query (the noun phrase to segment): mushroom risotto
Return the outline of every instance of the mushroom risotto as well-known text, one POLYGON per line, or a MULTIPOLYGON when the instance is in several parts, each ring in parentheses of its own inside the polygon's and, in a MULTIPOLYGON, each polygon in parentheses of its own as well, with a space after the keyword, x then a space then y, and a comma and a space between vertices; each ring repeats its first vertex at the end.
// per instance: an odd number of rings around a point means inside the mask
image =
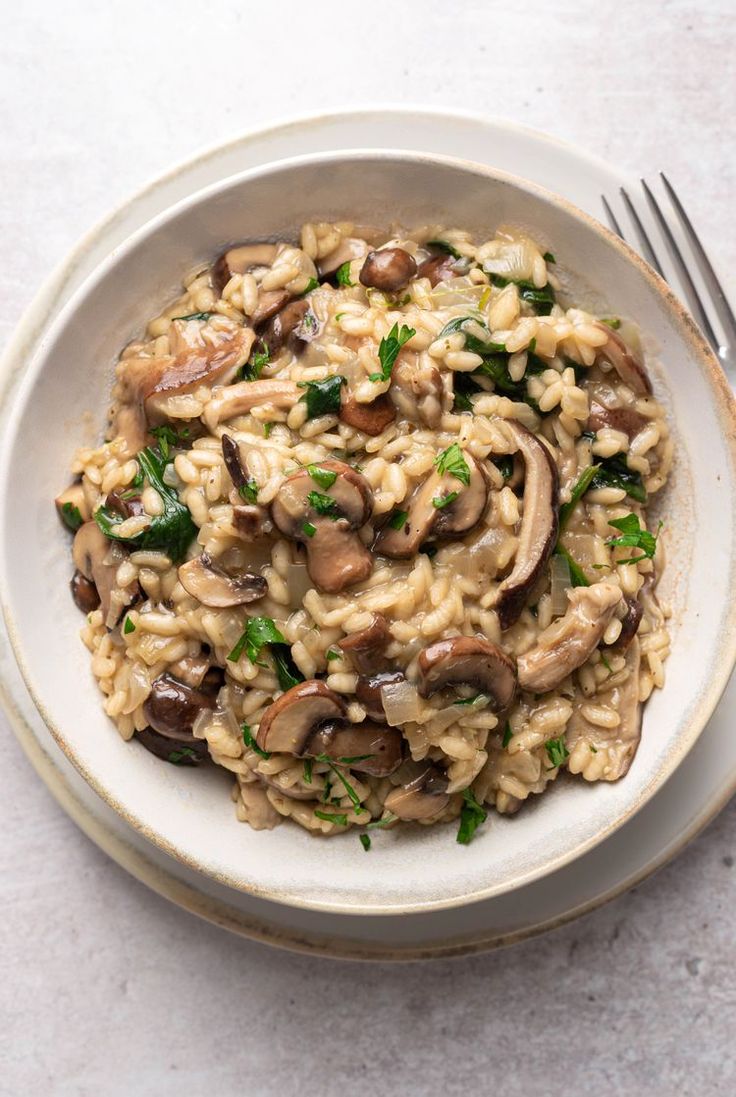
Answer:
POLYGON ((76 482, 56 499, 59 514, 74 534, 72 596, 87 618, 82 633, 108 714, 132 745, 175 765, 215 764, 231 771, 237 816, 260 830, 289 817, 311 832, 332 836, 355 827, 366 850, 374 829, 412 820, 426 824, 458 819, 457 840, 466 844, 486 817, 486 805, 510 814, 566 771, 590 781, 614 781, 628 772, 639 742, 642 704, 663 681, 669 638, 655 590, 663 559, 657 529, 646 517, 648 500, 665 484, 673 453, 663 409, 654 398, 634 326, 617 317, 596 317, 563 298, 553 255, 510 228, 481 243, 461 230, 378 231, 349 224, 305 224, 299 245, 265 242, 233 247, 186 279, 184 293, 148 324, 145 336, 125 348, 116 367, 107 442, 75 455, 76 482))

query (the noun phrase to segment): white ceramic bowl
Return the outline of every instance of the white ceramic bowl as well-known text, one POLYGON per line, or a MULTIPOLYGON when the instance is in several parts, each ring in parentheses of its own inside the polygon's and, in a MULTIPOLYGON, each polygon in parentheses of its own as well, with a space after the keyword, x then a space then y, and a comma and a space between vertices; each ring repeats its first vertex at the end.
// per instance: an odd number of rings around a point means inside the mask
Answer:
POLYGON ((306 156, 249 171, 199 192, 148 224, 110 255, 61 312, 33 359, 13 405, 0 464, 0 587, 9 633, 24 679, 53 736, 96 791, 134 826, 174 856, 233 887, 291 905, 359 913, 397 913, 457 905, 510 890, 552 871, 597 844, 641 807, 682 761, 706 722, 728 678, 736 653, 736 565, 732 557, 736 487, 736 412, 730 390, 698 330, 661 280, 624 244, 570 204, 524 181, 471 163, 409 153, 375 151, 306 156), (563 779, 511 820, 492 816, 469 848, 456 845, 454 826, 398 830, 381 834, 367 858, 354 835, 319 842, 291 824, 270 832, 255 832, 235 820, 226 773, 165 766, 134 744, 124 744, 104 714, 79 633, 80 617, 69 596, 70 544, 54 513, 53 498, 66 481, 71 454, 80 443, 94 443, 104 419, 112 371, 119 350, 177 290, 183 274, 230 243, 251 238, 294 238, 305 219, 415 224, 436 220, 488 234, 502 221, 520 224, 556 254, 557 267, 577 302, 635 318, 658 349, 665 368, 655 372, 655 393, 670 407, 677 448, 676 468, 662 504, 669 563, 661 588, 676 608, 666 686, 646 706, 642 742, 630 772, 620 783, 592 785, 563 779))

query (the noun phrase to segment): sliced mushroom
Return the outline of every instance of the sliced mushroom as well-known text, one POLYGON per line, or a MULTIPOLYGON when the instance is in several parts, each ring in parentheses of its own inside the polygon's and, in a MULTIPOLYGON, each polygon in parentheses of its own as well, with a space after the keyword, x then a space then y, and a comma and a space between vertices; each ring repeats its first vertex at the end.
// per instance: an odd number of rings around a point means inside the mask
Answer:
POLYGON ((355 696, 357 700, 365 710, 368 716, 377 720, 385 720, 386 714, 383 699, 382 689, 386 686, 393 685, 406 681, 404 674, 399 671, 384 670, 368 675, 363 674, 359 676, 355 688, 355 696))
POLYGON ((337 270, 347 262, 351 262, 355 259, 364 257, 369 250, 369 246, 365 240, 356 238, 343 238, 337 248, 316 262, 318 272, 320 279, 326 279, 337 272, 337 270))
POLYGON ((217 293, 221 295, 223 290, 234 274, 243 274, 257 267, 271 266, 276 257, 278 245, 273 243, 257 243, 237 246, 227 250, 219 256, 212 269, 212 282, 217 293))
POLYGON ((608 337, 607 342, 597 349, 597 357, 607 360, 623 382, 639 396, 647 396, 652 394, 651 382, 644 365, 617 333, 604 324, 598 324, 599 329, 605 332, 608 337))
POLYGON ((631 440, 648 425, 649 420, 631 407, 608 407, 592 399, 590 407, 590 414, 586 424, 586 429, 590 431, 597 431, 604 428, 612 429, 624 433, 631 440))
POLYGON ((370 674, 384 669, 386 665, 384 651, 391 638, 391 634, 385 617, 379 613, 373 613, 370 626, 345 636, 340 642, 339 646, 343 652, 348 652, 355 667, 361 674, 370 674))
POLYGON ((135 453, 145 446, 148 436, 148 425, 167 420, 167 402, 170 397, 188 393, 203 384, 226 384, 247 360, 255 337, 253 331, 237 323, 223 320, 216 330, 205 322, 177 320, 172 322, 170 338, 179 352, 156 358, 123 358, 117 367, 119 403, 115 416, 115 431, 126 439, 130 451, 135 453))
POLYGON ((382 394, 370 403, 358 403, 344 386, 341 392, 341 405, 339 415, 340 420, 370 436, 376 436, 382 433, 395 418, 395 409, 387 393, 382 394))
POLYGON ((85 614, 92 612, 100 605, 100 597, 93 581, 89 579, 78 570, 76 570, 70 582, 70 587, 73 599, 78 608, 85 614))
POLYGON ((84 492, 82 483, 78 482, 71 485, 55 499, 56 510, 61 520, 67 528, 75 532, 79 525, 92 517, 84 492))
POLYGON ((442 812, 450 803, 450 796, 447 791, 448 783, 445 773, 429 762, 410 767, 417 773, 400 786, 392 790, 387 796, 384 805, 385 810, 406 821, 417 821, 430 819, 442 812))
POLYGON ((76 569, 86 579, 93 583, 97 591, 104 620, 107 621, 111 606, 111 597, 116 584, 116 576, 123 550, 119 559, 112 559, 116 555, 112 545, 99 528, 95 521, 91 520, 83 524, 76 533, 73 544, 72 555, 76 569))
POLYGON ((421 359, 419 355, 402 350, 399 354, 392 373, 389 395, 400 415, 409 420, 423 423, 432 429, 436 429, 441 421, 443 406, 443 399, 445 392, 440 371, 433 363, 421 359))
POLYGON ((198 556, 178 567, 178 578, 185 590, 203 605, 214 608, 223 608, 247 604, 264 597, 268 589, 266 580, 262 576, 248 573, 232 576, 228 574, 215 563, 207 552, 203 552, 198 556))
POLYGON ((152 683, 151 691, 143 706, 143 713, 151 728, 163 736, 181 741, 195 741, 191 731, 196 717, 202 709, 215 709, 216 694, 212 689, 195 688, 179 681, 168 673, 164 673, 152 683))
POLYGON ((317 587, 328 593, 336 593, 367 578, 372 572, 373 558, 355 532, 369 519, 372 508, 372 492, 366 479, 348 465, 335 461, 320 461, 320 467, 337 473, 337 479, 324 491, 312 480, 307 469, 301 469, 286 479, 270 508, 274 524, 286 537, 306 544, 308 573, 317 587), (335 504, 331 513, 320 513, 308 497, 313 493, 329 497, 335 504))
POLYGON ((523 512, 515 561, 512 571, 500 585, 496 609, 502 630, 513 625, 521 613, 527 598, 543 570, 556 544, 559 526, 558 512, 559 504, 559 473, 551 454, 544 444, 519 423, 513 420, 506 420, 505 425, 515 441, 525 463, 525 483, 523 497, 523 512))
POLYGON ((197 766, 209 760, 209 752, 205 741, 192 738, 187 738, 180 740, 159 733, 150 727, 135 732, 136 739, 150 752, 158 758, 180 766, 197 766))
POLYGON ((248 479, 238 444, 231 435, 223 434, 221 442, 223 457, 225 465, 235 488, 239 491, 247 486, 248 479))
POLYGON ((403 760, 403 738, 399 729, 367 720, 358 724, 343 722, 323 725, 313 734, 308 747, 309 754, 315 757, 323 755, 338 763, 342 762, 352 770, 378 777, 387 776, 395 771, 403 760))
POLYGON ((145 509, 140 495, 132 494, 122 494, 116 491, 108 492, 105 505, 107 509, 112 511, 125 520, 125 519, 145 513, 145 509))
POLYGON ((283 288, 273 290, 262 290, 259 294, 257 306, 251 318, 252 327, 257 331, 268 321, 286 307, 291 299, 289 292, 283 288))
POLYGON ((235 504, 233 508, 233 516, 232 521, 234 530, 241 539, 250 543, 272 531, 272 523, 266 510, 260 506, 249 504, 235 504))
POLYGON ((362 286, 376 288, 385 293, 395 293, 403 289, 417 273, 416 259, 404 249, 399 247, 390 247, 369 252, 362 267, 359 278, 362 286))
POLYGON ((516 690, 516 674, 513 662, 498 646, 481 637, 456 636, 433 643, 420 654, 418 663, 420 678, 419 692, 424 698, 449 685, 467 684, 490 698, 489 707, 496 712, 507 709, 513 701, 516 690))
POLYGON ((239 382, 222 388, 210 399, 205 408, 203 418, 209 429, 214 429, 219 423, 249 413, 253 408, 268 405, 281 409, 291 408, 303 394, 294 381, 282 380, 259 380, 239 382))
POLYGON ((626 655, 626 668, 628 674, 622 683, 607 691, 598 693, 595 698, 596 703, 607 706, 619 715, 619 724, 613 728, 606 728, 590 723, 582 714, 587 697, 574 702, 572 715, 566 729, 566 745, 571 755, 582 741, 590 753, 590 758, 585 761, 592 763, 595 773, 594 780, 616 781, 627 773, 633 760, 640 740, 642 707, 639 700, 640 642, 635 638, 628 647, 626 655))
POLYGON ((382 528, 374 545, 375 551, 391 558, 403 559, 413 557, 430 534, 439 539, 445 539, 467 533, 479 523, 486 508, 488 496, 488 484, 481 465, 466 451, 464 457, 470 471, 469 483, 466 487, 460 480, 448 473, 442 474, 435 471, 417 488, 407 504, 407 519, 397 530, 389 524, 382 528), (440 502, 456 493, 457 497, 445 505, 437 506, 435 501, 440 502))
POLYGON ((288 753, 303 756, 309 753, 309 744, 314 733, 323 724, 344 719, 347 712, 345 701, 321 681, 315 679, 302 682, 288 690, 267 708, 262 717, 256 738, 260 748, 269 752, 288 753))
POLYGON ((211 669, 220 671, 220 681, 218 685, 222 685, 222 673, 219 668, 211 667, 208 655, 204 654, 185 656, 169 667, 170 672, 174 678, 195 689, 201 687, 211 669))
POLYGON ((614 646, 620 650, 625 650, 635 637, 639 627, 643 614, 643 607, 640 601, 627 595, 624 600, 626 604, 626 612, 622 620, 622 627, 614 646))
POLYGON ((260 342, 267 348, 272 359, 288 344, 296 353, 318 336, 321 325, 311 310, 309 301, 305 298, 299 298, 291 301, 278 311, 259 331, 260 342))
POLYGON ((567 592, 569 606, 564 616, 554 622, 538 636, 535 646, 517 659, 518 682, 521 688, 539 694, 553 689, 587 660, 599 643, 622 597, 620 586, 603 580, 589 587, 570 588, 567 592))
POLYGON ((449 253, 442 252, 426 259, 418 266, 417 277, 429 279, 431 286, 434 287, 441 282, 449 280, 459 275, 456 259, 449 253))

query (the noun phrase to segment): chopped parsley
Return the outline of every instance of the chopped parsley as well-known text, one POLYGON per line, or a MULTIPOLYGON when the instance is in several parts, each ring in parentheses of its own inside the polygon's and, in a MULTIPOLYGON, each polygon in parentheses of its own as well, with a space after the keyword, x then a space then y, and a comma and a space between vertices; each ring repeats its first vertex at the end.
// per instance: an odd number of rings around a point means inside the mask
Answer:
POLYGON ((302 526, 302 531, 307 537, 311 538, 315 535, 316 531, 316 527, 314 524, 305 521, 302 526))
POLYGON ((473 412, 473 407, 468 394, 462 391, 458 391, 457 387, 454 393, 453 410, 459 412, 473 412))
POLYGON ((83 523, 83 519, 80 511, 78 507, 70 501, 66 501, 58 508, 61 519, 70 531, 75 532, 80 528, 83 523))
POLYGON ((326 653, 326 659, 328 662, 337 660, 341 658, 341 653, 333 649, 329 649, 326 653))
POLYGON ((505 352, 505 344, 492 342, 490 331, 482 320, 472 316, 461 316, 453 319, 446 324, 436 338, 443 338, 458 332, 463 334, 465 341, 465 350, 484 356, 496 352, 505 352), (473 330, 467 331, 468 326, 481 330, 481 336, 477 335, 473 330))
POLYGON ((264 759, 269 759, 271 756, 271 752, 263 750, 258 744, 249 726, 244 723, 241 728, 243 740, 246 746, 253 750, 257 754, 264 759))
POLYGON ((547 251, 542 255, 546 263, 556 264, 556 259, 552 252, 547 251))
POLYGON ((460 821, 456 839, 459 844, 469 844, 478 828, 487 818, 487 811, 479 804, 471 790, 468 788, 463 791, 463 805, 461 810, 460 821))
POLYGON ((367 852, 371 849, 371 839, 369 835, 363 833, 359 835, 359 839, 363 849, 367 852))
POLYGON ((237 662, 245 651, 251 663, 256 664, 263 648, 268 646, 274 662, 280 688, 285 691, 304 680, 292 660, 290 647, 272 619, 267 617, 250 617, 240 638, 227 657, 228 661, 237 662))
POLYGON ((452 704, 456 707, 467 707, 479 705, 481 702, 486 703, 488 700, 488 696, 482 693, 477 694, 467 698, 456 699, 452 704))
POLYGON ((601 661, 604 666, 608 671, 609 673, 613 673, 612 668, 608 660, 605 655, 601 652, 601 661))
POLYGON ((470 470, 458 443, 454 443, 438 455, 434 463, 438 471, 442 474, 449 474, 459 480, 467 487, 470 482, 470 470))
POLYGON ((264 437, 267 438, 269 437, 273 428, 274 424, 273 422, 264 422, 263 427, 264 437))
POLYGON ((137 549, 165 552, 174 563, 180 562, 184 557, 191 542, 196 535, 197 529, 186 506, 180 501, 175 490, 167 485, 163 479, 167 461, 159 449, 150 447, 142 450, 137 457, 139 469, 159 496, 162 503, 162 513, 152 517, 148 527, 132 537, 119 536, 115 531, 125 519, 104 504, 94 513, 94 518, 102 532, 111 539, 120 541, 137 549))
POLYGON ((382 371, 368 375, 370 381, 385 381, 390 379, 392 370, 399 352, 405 343, 409 341, 415 334, 415 330, 407 326, 398 327, 396 322, 387 336, 382 339, 379 346, 378 355, 382 371))
POLYGON ((319 819, 334 823, 336 825, 346 827, 348 822, 346 813, 330 813, 315 809, 314 814, 319 819))
POLYGON ((304 297, 315 289, 319 286, 319 280, 313 277, 310 277, 305 288, 302 292, 300 296, 304 297))
POLYGON ((258 380, 264 367, 270 362, 270 350, 266 343, 261 341, 258 345, 263 349, 255 350, 246 365, 241 369, 241 376, 243 380, 250 381, 258 380))
POLYGON ((340 512, 336 500, 329 496, 316 491, 310 491, 307 495, 307 500, 310 506, 321 516, 326 516, 335 522, 340 516, 340 512))
POLYGON ((567 562, 570 569, 571 587, 584 587, 591 586, 581 566, 576 562, 567 549, 566 549, 558 542, 554 551, 556 555, 561 555, 567 562))
POLYGON ((346 287, 351 287, 355 285, 350 276, 351 261, 349 260, 343 263, 337 270, 335 275, 337 284, 346 287))
POLYGON ((391 813, 382 818, 371 822, 366 825, 365 829, 368 830, 383 828, 391 824, 396 821, 397 816, 391 813))
POLYGON ((346 379, 341 375, 337 374, 318 381, 308 381, 298 382, 298 387, 307 389, 301 398, 307 405, 307 418, 312 419, 323 415, 338 414, 341 402, 340 393, 342 385, 346 383, 346 379))
POLYGON ((182 446, 189 433, 188 428, 184 428, 179 432, 167 424, 150 429, 150 433, 156 438, 161 455, 164 461, 168 461, 171 449, 177 446, 182 446))
POLYGON ((123 634, 128 635, 136 631, 136 627, 135 625, 129 616, 126 616, 123 628, 123 634))
POLYGON ((311 479, 324 489, 329 489, 335 482, 337 478, 337 472, 323 468, 315 464, 307 464, 307 470, 311 479))
POLYGON ((556 300, 552 287, 548 284, 543 287, 537 287, 531 282, 527 280, 513 280, 497 275, 491 275, 492 284, 502 288, 513 282, 517 285, 520 298, 529 304, 538 315, 549 315, 556 300))
POLYGON ((601 322, 613 330, 618 330, 621 326, 621 319, 616 317, 610 317, 606 318, 601 318, 601 322))
POLYGON ((564 737, 549 739, 545 744, 545 749, 551 764, 550 768, 557 768, 564 763, 569 756, 569 752, 565 743, 564 737))
POLYGON ((507 749, 513 735, 513 731, 511 727, 510 722, 507 720, 504 731, 502 742, 502 748, 507 749))
POLYGON ((606 540, 606 545, 612 547, 622 546, 641 550, 641 555, 615 561, 618 564, 629 564, 652 558, 655 554, 659 532, 662 526, 661 521, 656 534, 653 534, 640 524, 639 518, 633 514, 629 514, 621 518, 609 520, 608 524, 621 532, 621 536, 606 540))
POLYGON ((296 666, 291 655, 291 650, 288 643, 272 645, 270 650, 275 666, 280 688, 285 691, 302 682, 304 678, 296 666))
POLYGON ((182 747, 171 752, 167 757, 167 761, 173 764, 179 764, 186 759, 196 759, 197 757, 196 752, 191 748, 183 745, 182 747))
POLYGON ((249 478, 246 482, 239 487, 238 491, 242 498, 247 502, 251 504, 256 504, 257 500, 258 490, 259 490, 257 481, 253 478, 249 478))
POLYGON ((400 530, 405 525, 408 518, 408 511, 398 510, 393 513, 389 519, 388 524, 393 530, 400 530))
POLYGON ((627 464, 624 457, 618 455, 601 461, 597 472, 591 483, 590 487, 596 489, 610 487, 623 489, 628 496, 643 504, 647 499, 647 494, 640 474, 630 469, 627 464))
POLYGON ((443 496, 434 497, 432 500, 433 507, 437 509, 441 509, 453 503, 459 497, 459 492, 455 491, 454 492, 450 492, 443 496))
POLYGON ((325 753, 316 756, 316 760, 328 765, 332 773, 336 776, 343 786, 353 806, 355 811, 359 814, 367 810, 362 807, 360 799, 354 788, 342 771, 325 753))
POLYGON ((174 318, 174 320, 187 321, 207 321, 215 314, 209 310, 204 312, 197 312, 174 318))
POLYGON ((571 496, 569 501, 560 507, 559 516, 559 526, 561 532, 564 529, 578 502, 589 488, 599 469, 599 465, 593 465, 582 472, 571 492, 571 496))
POLYGON ((304 759, 303 768, 303 779, 305 783, 310 784, 312 783, 312 778, 313 762, 311 758, 304 759))

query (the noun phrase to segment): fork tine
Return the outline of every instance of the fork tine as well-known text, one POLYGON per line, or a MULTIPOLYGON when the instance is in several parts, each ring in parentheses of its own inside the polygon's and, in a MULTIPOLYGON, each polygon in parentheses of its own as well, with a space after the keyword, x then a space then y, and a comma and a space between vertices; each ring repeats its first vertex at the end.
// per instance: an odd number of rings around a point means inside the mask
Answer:
POLYGON ((661 277, 666 280, 664 273, 650 239, 638 214, 625 189, 621 186, 620 191, 622 199, 633 222, 640 239, 643 254, 645 258, 661 277))
POLYGON ((665 239, 683 283, 688 301, 691 309, 712 347, 717 351, 719 347, 719 342, 705 311, 699 294, 694 284, 676 241, 665 219, 655 198, 646 182, 642 178, 641 183, 647 200, 665 239))
POLYGON ((601 196, 603 206, 610 225, 613 230, 621 239, 625 239, 623 232, 618 221, 605 196, 601 196))
POLYGON ((727 339, 736 344, 736 318, 697 234, 674 189, 663 172, 659 173, 669 198, 683 226, 688 241, 694 253, 707 287, 712 297, 715 308, 724 327, 727 339))

